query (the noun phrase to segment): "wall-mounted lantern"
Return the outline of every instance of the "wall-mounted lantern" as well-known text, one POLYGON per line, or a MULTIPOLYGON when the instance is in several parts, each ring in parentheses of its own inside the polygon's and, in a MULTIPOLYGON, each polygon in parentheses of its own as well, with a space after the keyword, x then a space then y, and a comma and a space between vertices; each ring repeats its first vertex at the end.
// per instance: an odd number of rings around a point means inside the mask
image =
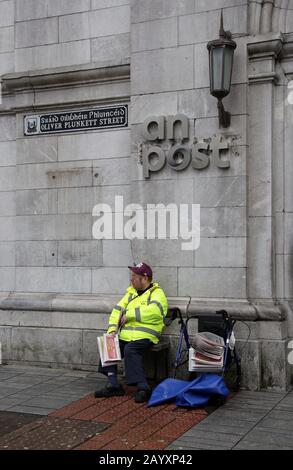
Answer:
POLYGON ((209 63, 210 85, 210 93, 218 99, 219 126, 225 128, 230 126, 231 114, 225 110, 222 101, 223 98, 228 95, 230 91, 233 62, 234 50, 237 45, 231 38, 232 34, 228 31, 225 31, 223 27, 223 12, 221 12, 221 19, 220 24, 219 39, 214 40, 209 42, 207 45, 209 52, 209 63))

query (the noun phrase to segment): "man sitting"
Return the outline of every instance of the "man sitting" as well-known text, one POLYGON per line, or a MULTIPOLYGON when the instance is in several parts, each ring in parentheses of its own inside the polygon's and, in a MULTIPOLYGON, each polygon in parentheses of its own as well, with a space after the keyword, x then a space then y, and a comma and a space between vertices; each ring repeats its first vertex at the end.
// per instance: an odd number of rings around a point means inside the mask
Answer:
MULTIPOLYGON (((143 353, 151 347, 153 343, 158 343, 164 327, 164 318, 167 314, 168 306, 166 297, 163 291, 157 283, 152 282, 152 269, 146 263, 140 263, 133 267, 128 266, 131 271, 131 286, 129 286, 125 294, 112 311, 110 315, 107 334, 115 334, 119 330, 119 339, 121 354, 124 359, 125 375, 127 385, 137 385, 137 391, 135 395, 135 402, 140 403, 147 401, 150 398, 151 390, 145 376, 143 360, 143 353)), ((118 383, 117 372, 117 365, 102 367, 100 362, 99 367, 99 371, 108 377, 109 383, 103 388, 95 392, 95 398, 104 397, 121 396, 125 394, 123 387, 118 383)))

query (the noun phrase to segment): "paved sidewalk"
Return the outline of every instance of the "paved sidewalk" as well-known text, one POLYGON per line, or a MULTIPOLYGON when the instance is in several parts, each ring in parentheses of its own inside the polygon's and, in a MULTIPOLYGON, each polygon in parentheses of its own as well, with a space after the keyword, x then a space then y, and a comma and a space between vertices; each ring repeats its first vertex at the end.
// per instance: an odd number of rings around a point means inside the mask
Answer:
POLYGON ((293 450, 293 392, 285 393, 269 391, 252 392, 248 391, 241 391, 223 406, 217 409, 203 421, 176 440, 167 448, 171 450, 201 449, 222 450, 226 449, 243 450, 293 450))
POLYGON ((217 409, 186 409, 178 408, 171 404, 148 408, 144 405, 133 403, 133 390, 128 389, 126 397, 115 397, 108 399, 95 399, 92 392, 104 382, 103 378, 98 380, 97 373, 10 365, 0 367, 0 449, 54 449, 137 450, 166 449, 170 450, 225 449, 293 449, 293 392, 284 393, 270 391, 256 392, 242 391, 236 395, 223 406, 217 409))
MULTIPOLYGON (((4 411, 35 414, 40 415, 47 415, 54 410, 59 409, 83 397, 97 388, 98 384, 97 373, 70 370, 66 369, 56 369, 10 365, 6 366, 2 365, 0 368, 0 411, 4 411)), ((106 382, 103 378, 99 380, 100 384, 106 382)))

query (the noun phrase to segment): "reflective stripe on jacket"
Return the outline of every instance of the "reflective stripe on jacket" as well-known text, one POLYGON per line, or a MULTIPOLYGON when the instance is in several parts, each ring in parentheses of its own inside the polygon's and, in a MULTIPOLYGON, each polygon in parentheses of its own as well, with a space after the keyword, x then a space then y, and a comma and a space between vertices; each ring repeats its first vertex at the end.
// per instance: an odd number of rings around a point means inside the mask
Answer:
POLYGON ((127 290, 123 297, 114 308, 111 313, 107 332, 109 333, 116 330, 121 313, 124 310, 126 314, 127 322, 120 331, 119 338, 127 342, 142 339, 149 339, 154 343, 158 343, 164 327, 164 318, 167 313, 168 305, 166 297, 163 291, 156 282, 152 287, 139 296, 136 291, 131 285, 127 290))

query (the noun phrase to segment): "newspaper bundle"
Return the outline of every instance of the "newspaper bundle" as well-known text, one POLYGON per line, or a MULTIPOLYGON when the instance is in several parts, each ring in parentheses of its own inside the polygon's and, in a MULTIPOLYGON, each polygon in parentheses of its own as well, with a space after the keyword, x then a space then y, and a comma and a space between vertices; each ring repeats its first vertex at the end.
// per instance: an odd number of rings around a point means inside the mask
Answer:
POLYGON ((203 332, 201 333, 197 333, 194 340, 193 345, 189 350, 189 371, 218 371, 223 368, 223 364, 224 350, 225 346, 223 338, 210 332, 203 332))
POLYGON ((120 351, 118 335, 108 334, 104 334, 97 338, 98 347, 100 356, 101 363, 102 367, 110 365, 117 364, 121 362, 121 353, 120 351))

